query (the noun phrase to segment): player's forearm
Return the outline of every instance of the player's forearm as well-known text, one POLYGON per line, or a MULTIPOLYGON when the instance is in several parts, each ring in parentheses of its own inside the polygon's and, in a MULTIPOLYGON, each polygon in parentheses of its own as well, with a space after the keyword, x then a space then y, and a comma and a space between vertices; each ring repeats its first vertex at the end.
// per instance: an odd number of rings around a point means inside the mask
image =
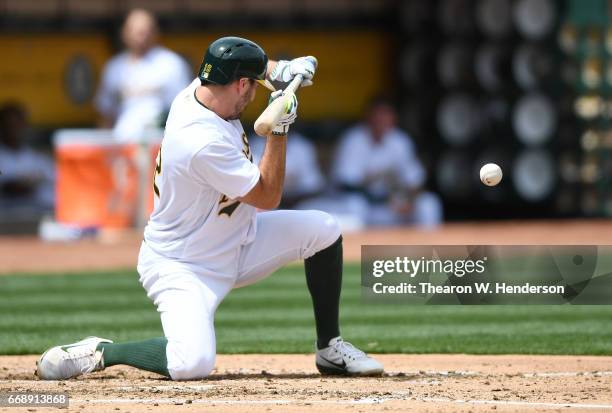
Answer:
POLYGON ((271 209, 275 208, 279 205, 282 195, 285 172, 287 135, 282 136, 272 136, 267 138, 266 146, 260 167, 261 177, 267 196, 272 204, 271 209))
POLYGON ((259 180, 255 187, 244 197, 240 200, 261 209, 273 209, 278 207, 281 199, 285 173, 286 151, 286 147, 287 137, 286 136, 271 136, 267 138, 266 146, 261 160, 259 164, 260 174, 259 180))

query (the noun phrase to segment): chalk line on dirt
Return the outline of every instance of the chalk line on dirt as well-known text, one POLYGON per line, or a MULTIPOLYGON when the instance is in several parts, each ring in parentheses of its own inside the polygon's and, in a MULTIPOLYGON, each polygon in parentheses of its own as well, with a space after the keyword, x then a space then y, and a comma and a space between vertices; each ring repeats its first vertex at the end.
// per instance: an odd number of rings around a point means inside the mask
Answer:
POLYGON ((562 407, 567 408, 592 409, 612 409, 612 404, 588 404, 572 403, 536 402, 532 402, 508 400, 456 400, 440 398, 425 398, 421 399, 415 399, 419 401, 434 402, 448 402, 460 404, 496 405, 525 406, 551 408, 557 409, 562 407))
POLYGON ((570 403, 538 402, 533 402, 509 400, 457 400, 441 398, 395 398, 391 397, 383 398, 371 398, 370 397, 353 400, 306 400, 284 399, 242 400, 212 399, 181 399, 175 398, 149 399, 123 399, 119 398, 107 399, 81 399, 71 400, 72 403, 99 404, 199 404, 211 405, 213 404, 236 405, 243 405, 312 404, 361 405, 380 404, 391 401, 404 401, 408 402, 413 401, 419 402, 442 403, 486 405, 499 405, 514 406, 535 407, 556 409, 561 408, 592 409, 612 409, 612 404, 592 404, 570 403))
POLYGON ((599 371, 595 372, 552 372, 544 373, 546 372, 538 373, 524 373, 523 376, 528 378, 533 377, 568 377, 587 376, 595 377, 612 376, 612 371, 599 371))

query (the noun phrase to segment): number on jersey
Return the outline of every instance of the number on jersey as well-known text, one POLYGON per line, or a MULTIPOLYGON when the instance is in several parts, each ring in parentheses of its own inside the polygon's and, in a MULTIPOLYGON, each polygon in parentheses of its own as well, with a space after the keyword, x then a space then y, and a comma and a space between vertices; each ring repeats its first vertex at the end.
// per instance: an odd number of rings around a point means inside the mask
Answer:
POLYGON ((229 199, 226 195, 222 195, 219 202, 219 210, 218 215, 227 214, 229 218, 234 212, 240 204, 240 201, 234 200, 229 199))

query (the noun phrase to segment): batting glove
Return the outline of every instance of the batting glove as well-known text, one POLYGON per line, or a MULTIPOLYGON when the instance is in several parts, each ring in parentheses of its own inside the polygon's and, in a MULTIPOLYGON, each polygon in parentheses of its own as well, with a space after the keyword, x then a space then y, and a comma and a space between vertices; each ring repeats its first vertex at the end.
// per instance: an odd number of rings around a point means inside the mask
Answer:
MULTIPOLYGON (((272 135, 285 135, 288 133, 290 125, 294 123, 297 117, 297 113, 298 101, 296 95, 292 93, 290 99, 288 99, 286 108, 281 117, 276 125, 272 130, 272 135)), ((269 103, 283 95, 285 91, 279 90, 274 92, 270 96, 269 103)))
POLYGON ((289 82, 298 74, 302 75, 304 79, 301 84, 302 87, 313 85, 312 79, 315 73, 318 64, 317 59, 313 56, 306 56, 294 59, 290 61, 282 60, 278 61, 276 66, 270 75, 270 80, 272 81, 285 82, 283 83, 289 82))

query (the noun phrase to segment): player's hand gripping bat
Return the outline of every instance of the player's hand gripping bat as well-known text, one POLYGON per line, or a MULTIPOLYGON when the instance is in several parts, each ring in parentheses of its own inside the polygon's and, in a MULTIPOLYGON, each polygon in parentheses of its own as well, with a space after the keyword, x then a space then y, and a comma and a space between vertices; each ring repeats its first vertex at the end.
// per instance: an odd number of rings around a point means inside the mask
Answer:
POLYGON ((283 95, 272 101, 256 120, 254 126, 255 132, 260 136, 265 137, 269 135, 283 114, 283 112, 287 106, 287 101, 298 88, 302 82, 303 76, 298 73, 283 91, 283 95))

